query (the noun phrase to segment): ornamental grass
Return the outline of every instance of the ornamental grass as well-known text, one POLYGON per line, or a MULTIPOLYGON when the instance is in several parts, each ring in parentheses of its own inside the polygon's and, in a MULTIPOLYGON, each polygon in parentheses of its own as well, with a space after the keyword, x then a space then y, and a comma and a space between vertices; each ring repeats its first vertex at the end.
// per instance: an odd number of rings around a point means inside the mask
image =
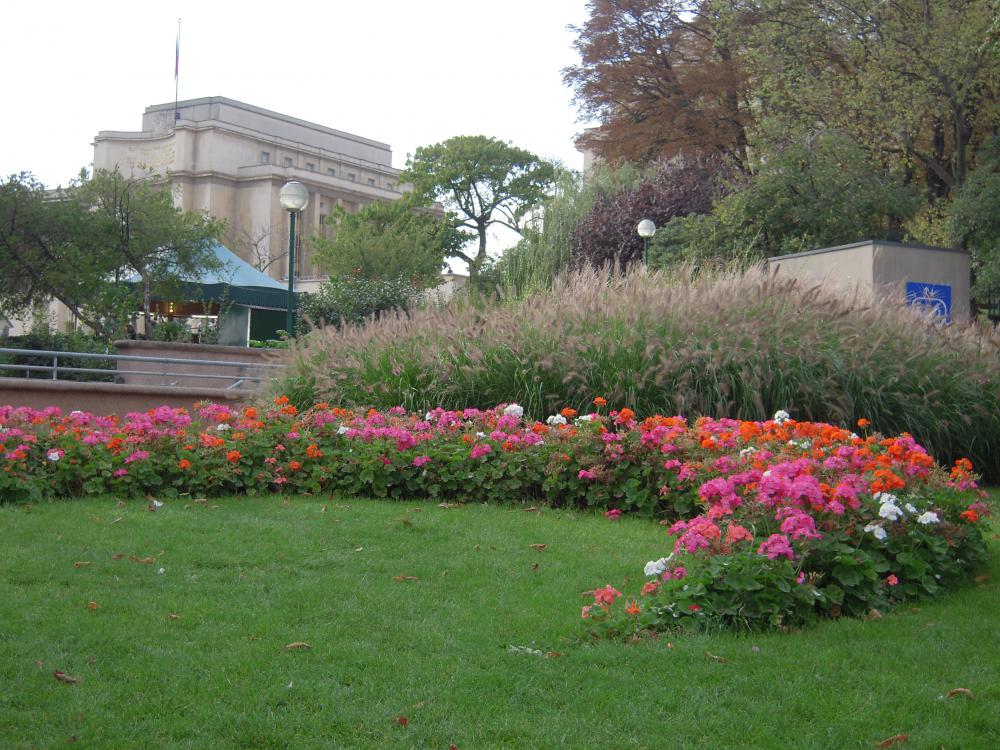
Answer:
POLYGON ((316 400, 383 408, 400 405, 408 409, 459 408, 517 401, 538 418, 562 406, 583 410, 595 393, 615 403, 633 405, 638 412, 760 420, 780 409, 788 409, 795 419, 846 425, 864 417, 885 434, 910 433, 935 456, 948 463, 967 455, 990 482, 1000 479, 1000 379, 997 334, 974 326, 942 326, 903 304, 862 305, 815 286, 755 271, 694 274, 690 271, 614 274, 590 269, 560 277, 552 289, 518 300, 468 301, 381 318, 363 325, 319 328, 294 345, 290 374, 277 387, 303 406, 316 400))

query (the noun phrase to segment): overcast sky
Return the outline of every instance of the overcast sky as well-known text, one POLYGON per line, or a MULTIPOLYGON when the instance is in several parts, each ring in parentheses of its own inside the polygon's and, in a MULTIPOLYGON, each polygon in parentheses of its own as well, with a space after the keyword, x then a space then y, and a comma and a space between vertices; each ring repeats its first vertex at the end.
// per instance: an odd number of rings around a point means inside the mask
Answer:
POLYGON ((458 135, 486 134, 579 169, 583 163, 571 140, 582 128, 560 69, 577 61, 568 24, 580 25, 586 18, 586 0, 507 0, 501 3, 476 0, 275 2, 206 0, 165 3, 62 0, 47 2, 7 2, 3 11, 6 70, 4 77, 5 115, 0 122, 0 176, 30 170, 48 187, 66 183, 93 160, 92 139, 101 130, 139 131, 144 107, 174 100, 174 53, 178 17, 181 21, 179 99, 223 96, 391 144, 394 166, 403 168, 408 151, 458 135))

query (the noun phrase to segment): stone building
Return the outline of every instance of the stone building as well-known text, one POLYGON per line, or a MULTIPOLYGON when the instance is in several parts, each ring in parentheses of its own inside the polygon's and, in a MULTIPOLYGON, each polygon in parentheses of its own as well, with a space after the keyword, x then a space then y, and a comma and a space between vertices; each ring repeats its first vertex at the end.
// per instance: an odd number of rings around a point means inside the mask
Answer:
POLYGON ((178 207, 186 211, 200 210, 227 222, 229 232, 222 242, 245 260, 277 279, 287 280, 288 216, 278 203, 278 192, 287 181, 296 179, 308 188, 311 198, 299 224, 302 250, 296 254, 296 289, 311 291, 323 277, 313 261, 308 238, 327 231, 324 222, 337 204, 349 212, 375 200, 390 201, 401 197, 400 170, 393 168, 390 145, 222 97, 209 97, 146 107, 140 132, 100 131, 94 141, 94 168, 117 170, 125 176, 161 176, 168 179, 178 207))

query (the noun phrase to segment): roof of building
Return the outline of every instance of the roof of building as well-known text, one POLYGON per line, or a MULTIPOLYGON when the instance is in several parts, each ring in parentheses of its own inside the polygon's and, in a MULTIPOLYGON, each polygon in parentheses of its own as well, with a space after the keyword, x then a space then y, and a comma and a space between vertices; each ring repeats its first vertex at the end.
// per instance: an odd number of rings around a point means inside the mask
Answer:
POLYGON ((230 250, 217 241, 211 249, 223 266, 217 271, 206 271, 197 279, 189 279, 203 284, 229 284, 230 286, 246 288, 285 289, 284 285, 278 281, 268 276, 236 255, 230 250))

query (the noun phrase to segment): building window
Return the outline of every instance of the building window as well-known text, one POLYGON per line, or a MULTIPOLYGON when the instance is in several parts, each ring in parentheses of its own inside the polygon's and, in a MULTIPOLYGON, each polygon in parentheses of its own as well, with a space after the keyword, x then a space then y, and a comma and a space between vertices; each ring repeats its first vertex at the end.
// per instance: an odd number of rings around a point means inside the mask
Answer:
POLYGON ((328 168, 327 172, 329 176, 336 176, 336 170, 333 168, 328 168))
POLYGON ((285 168, 292 167, 293 163, 292 159, 288 157, 287 157, 285 158, 284 159, 284 164, 285 168))
POLYGON ((266 151, 260 151, 260 164, 270 164, 270 153, 266 151))
POLYGON ((373 178, 368 178, 368 180, 367 181, 369 186, 375 186, 375 179, 373 178))
POLYGON ((311 172, 315 171, 315 167, 314 163, 308 162, 306 164, 306 169, 311 172))
POLYGON ((386 189, 391 191, 392 190, 394 189, 394 184, 390 182, 389 181, 386 185, 386 189))
POLYGON ((348 173, 347 177, 349 181, 355 181, 355 174, 353 173, 348 173))

